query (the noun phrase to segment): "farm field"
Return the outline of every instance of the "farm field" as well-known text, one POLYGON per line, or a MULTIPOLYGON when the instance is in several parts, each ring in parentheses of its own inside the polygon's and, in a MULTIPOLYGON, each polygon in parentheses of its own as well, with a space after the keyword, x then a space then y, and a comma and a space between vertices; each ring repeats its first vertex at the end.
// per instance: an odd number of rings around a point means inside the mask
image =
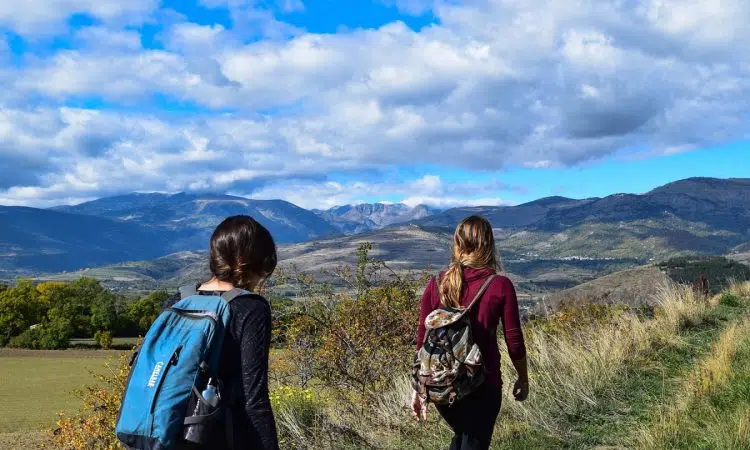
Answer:
POLYGON ((75 350, 53 351, 10 349, 0 348, 0 396, 3 400, 0 406, 0 446, 3 450, 11 448, 33 448, 24 443, 41 437, 40 433, 53 427, 59 411, 75 411, 80 405, 80 400, 71 392, 92 382, 91 372, 103 369, 107 357, 118 355, 118 351, 88 350, 75 350))

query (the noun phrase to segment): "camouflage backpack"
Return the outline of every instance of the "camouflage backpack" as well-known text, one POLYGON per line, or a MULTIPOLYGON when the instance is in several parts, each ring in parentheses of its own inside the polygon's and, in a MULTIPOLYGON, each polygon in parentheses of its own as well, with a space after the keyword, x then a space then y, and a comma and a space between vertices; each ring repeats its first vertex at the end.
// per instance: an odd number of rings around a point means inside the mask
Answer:
MULTIPOLYGON (((486 280, 468 307, 464 308, 445 307, 437 309, 428 315, 425 320, 426 333, 424 343, 416 355, 412 371, 412 387, 428 402, 451 405, 472 392, 484 381, 482 353, 473 340, 469 312, 482 296, 496 275, 491 275, 486 280)), ((435 283, 439 287, 439 280, 436 276, 435 283)))

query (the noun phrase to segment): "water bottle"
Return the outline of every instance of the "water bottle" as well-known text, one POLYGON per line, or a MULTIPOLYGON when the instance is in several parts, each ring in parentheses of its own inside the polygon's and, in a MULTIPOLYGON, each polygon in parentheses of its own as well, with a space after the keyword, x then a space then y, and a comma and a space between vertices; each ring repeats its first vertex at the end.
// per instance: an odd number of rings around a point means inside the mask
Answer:
MULTIPOLYGON (((192 416, 205 416, 215 411, 220 399, 217 390, 216 386, 212 384, 213 379, 209 379, 205 389, 201 392, 202 400, 196 398, 196 404, 192 416)), ((211 431, 213 427, 213 422, 207 420, 206 422, 188 425, 185 428, 184 437, 185 441, 197 444, 206 444, 211 437, 211 431)))
POLYGON ((213 407, 217 407, 219 400, 216 388, 212 383, 210 378, 206 387, 202 393, 202 397, 207 403, 213 407))

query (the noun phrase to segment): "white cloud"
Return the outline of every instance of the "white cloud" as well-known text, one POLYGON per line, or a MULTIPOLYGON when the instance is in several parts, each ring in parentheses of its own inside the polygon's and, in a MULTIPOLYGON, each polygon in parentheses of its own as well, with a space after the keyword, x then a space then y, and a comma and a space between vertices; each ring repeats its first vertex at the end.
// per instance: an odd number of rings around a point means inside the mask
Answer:
POLYGON ((26 0, 19 2, 8 0, 0 2, 0 26, 6 26, 23 35, 37 35, 50 36, 65 29, 67 19, 73 14, 85 14, 106 23, 127 24, 140 24, 146 21, 159 5, 159 0, 130 0, 126 1, 116 0, 26 0))
MULTIPOLYGON (((481 197, 486 191, 495 190, 498 186, 495 182, 463 184, 465 183, 444 184, 438 175, 427 175, 415 181, 366 183, 362 182, 353 182, 345 183, 330 181, 323 182, 296 180, 272 183, 248 196, 258 199, 267 199, 284 198, 298 205, 308 208, 328 209, 340 205, 361 203, 375 195, 386 197, 394 196, 404 198, 401 202, 410 206, 425 205, 443 208, 462 206, 489 206, 508 205, 513 203, 499 197, 481 197)), ((248 195, 237 190, 238 195, 248 195)))
MULTIPOLYGON (((387 185, 326 185, 332 173, 429 164, 488 173, 512 166, 543 168, 572 165, 611 156, 623 149, 642 147, 644 154, 666 154, 748 136, 747 112, 750 108, 750 66, 745 48, 750 35, 748 2, 728 0, 717 10, 714 2, 651 0, 641 3, 591 0, 503 2, 484 0, 402 3, 400 8, 430 9, 440 21, 417 32, 400 23, 333 34, 302 33, 245 0, 202 0, 207 7, 228 7, 233 26, 170 23, 160 36, 165 49, 142 49, 138 33, 117 24, 146 19, 153 11, 153 2, 113 3, 68 0, 54 14, 44 7, 35 16, 0 8, 0 23, 15 29, 63 22, 59 18, 84 9, 105 23, 75 33, 77 47, 27 59, 23 68, 0 67, 0 82, 9 87, 0 96, 0 160, 16 169, 0 183, 3 199, 24 198, 32 191, 39 199, 78 198, 126 190, 230 189, 247 194, 293 198, 304 204, 346 203, 371 187, 386 191, 387 185), (180 118, 136 112, 156 94, 231 113, 202 113, 180 118), (71 98, 102 98, 125 105, 125 113, 97 112, 56 107, 71 98), (28 98, 41 98, 52 107, 37 109, 24 106, 28 98)), ((394 192, 412 202, 494 201, 495 191, 453 193, 438 179, 425 178, 407 190, 394 192)), ((276 7, 298 9, 299 4, 280 2, 276 7)))

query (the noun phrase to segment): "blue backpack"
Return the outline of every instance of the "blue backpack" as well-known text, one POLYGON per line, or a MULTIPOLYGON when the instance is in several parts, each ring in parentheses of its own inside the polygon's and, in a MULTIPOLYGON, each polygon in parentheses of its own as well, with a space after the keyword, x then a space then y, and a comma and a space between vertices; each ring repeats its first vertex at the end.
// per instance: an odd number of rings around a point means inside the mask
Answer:
POLYGON ((197 294, 195 286, 180 288, 181 300, 163 311, 154 322, 131 359, 131 368, 116 425, 116 434, 119 441, 131 450, 165 450, 179 448, 186 442, 205 445, 223 416, 230 394, 218 376, 219 362, 224 339, 230 320, 229 302, 239 296, 251 294, 246 291, 234 289, 219 296, 197 294), (216 380, 218 402, 206 402, 201 393, 207 386, 208 380, 216 380))

